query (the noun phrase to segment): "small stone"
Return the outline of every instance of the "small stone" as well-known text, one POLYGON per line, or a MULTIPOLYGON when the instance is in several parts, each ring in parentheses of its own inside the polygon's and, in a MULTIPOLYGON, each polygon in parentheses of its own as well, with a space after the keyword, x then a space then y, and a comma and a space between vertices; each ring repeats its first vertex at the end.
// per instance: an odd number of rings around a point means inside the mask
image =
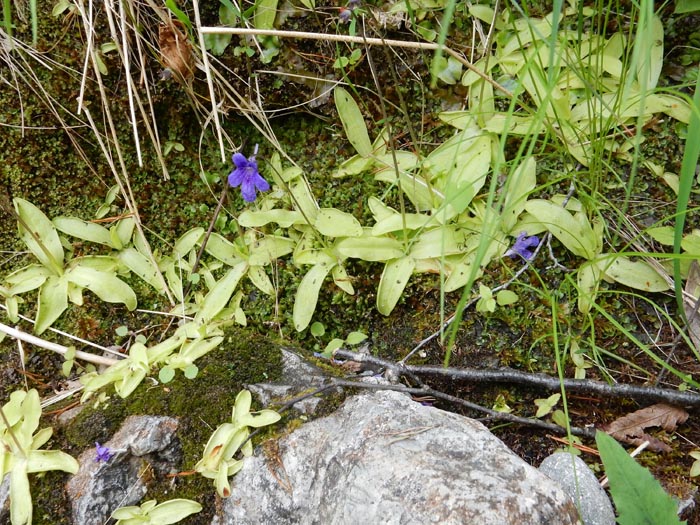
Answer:
POLYGON ((558 452, 549 456, 541 463, 539 470, 557 483, 572 499, 579 509, 580 516, 584 525, 615 525, 616 521, 612 505, 605 491, 600 485, 594 474, 582 459, 567 452, 558 452))

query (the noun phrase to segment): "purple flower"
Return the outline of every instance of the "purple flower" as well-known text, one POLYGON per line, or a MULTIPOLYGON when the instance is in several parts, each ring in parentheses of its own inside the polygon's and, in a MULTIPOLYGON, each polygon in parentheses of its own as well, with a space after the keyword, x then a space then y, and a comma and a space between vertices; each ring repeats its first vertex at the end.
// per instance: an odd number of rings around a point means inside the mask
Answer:
POLYGON ((349 23, 352 17, 352 11, 349 9, 344 7, 340 7, 339 16, 339 21, 342 23, 349 23))
POLYGON ((233 162, 236 167, 228 176, 228 184, 232 187, 240 186, 243 199, 247 202, 253 202, 256 198, 256 189, 259 191, 266 191, 270 189, 268 182, 260 175, 255 157, 259 147, 256 145, 252 156, 246 159, 244 155, 240 153, 235 153, 232 158, 233 162))
POLYGON ((96 456, 95 461, 99 462, 100 461, 107 462, 112 458, 113 454, 108 447, 100 445, 100 442, 95 442, 96 450, 96 456))
POLYGON ((526 232, 520 232, 513 246, 504 254, 512 258, 519 256, 529 261, 534 255, 534 249, 538 246, 540 241, 537 236, 527 236, 526 232))

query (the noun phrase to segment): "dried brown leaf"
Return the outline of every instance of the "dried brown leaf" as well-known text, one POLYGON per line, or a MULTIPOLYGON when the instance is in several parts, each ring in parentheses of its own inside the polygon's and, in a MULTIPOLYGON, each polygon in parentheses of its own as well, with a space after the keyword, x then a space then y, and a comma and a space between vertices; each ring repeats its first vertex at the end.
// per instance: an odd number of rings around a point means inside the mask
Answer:
POLYGON ((183 33, 182 24, 177 21, 173 21, 168 24, 161 24, 159 28, 159 45, 163 63, 169 69, 179 77, 186 80, 193 75, 194 69, 194 58, 192 52, 191 43, 183 33))
POLYGON ((633 412, 618 419, 604 427, 605 431, 617 440, 638 446, 645 441, 649 441, 649 449, 659 452, 670 452, 670 448, 666 443, 645 433, 644 429, 651 427, 660 427, 669 432, 674 431, 678 425, 684 423, 689 415, 684 409, 661 403, 633 412))

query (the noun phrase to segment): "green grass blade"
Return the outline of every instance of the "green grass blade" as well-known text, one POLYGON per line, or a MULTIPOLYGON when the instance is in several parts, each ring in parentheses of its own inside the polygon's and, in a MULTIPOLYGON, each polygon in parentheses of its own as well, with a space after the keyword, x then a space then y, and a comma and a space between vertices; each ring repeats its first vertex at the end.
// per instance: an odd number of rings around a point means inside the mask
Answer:
POLYGON ((3 0, 3 24, 5 31, 10 38, 12 35, 12 31, 11 8, 11 0, 3 0))
MULTIPOLYGON (((685 143, 685 149, 682 161, 674 233, 674 241, 673 252, 675 256, 680 254, 682 240, 688 204, 693 183, 697 164, 700 157, 700 72, 698 72, 692 106, 692 111, 685 143)), ((674 271, 675 292, 679 310, 682 316, 684 311, 683 305, 680 258, 675 258, 673 267, 674 271)))
POLYGON ((35 47, 37 46, 38 38, 38 23, 37 4, 36 0, 30 0, 30 11, 32 31, 32 46, 35 47))

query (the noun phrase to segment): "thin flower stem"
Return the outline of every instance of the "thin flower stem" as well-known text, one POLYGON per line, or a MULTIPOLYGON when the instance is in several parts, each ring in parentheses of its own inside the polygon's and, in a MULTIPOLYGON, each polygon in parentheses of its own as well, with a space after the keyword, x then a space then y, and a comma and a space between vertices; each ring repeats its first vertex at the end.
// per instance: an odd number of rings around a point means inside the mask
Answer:
MULTIPOLYGON (((218 203, 209 225, 208 229, 203 240, 190 273, 190 275, 195 274, 198 268, 209 238, 212 233, 226 197, 228 189, 228 185, 226 181, 224 181, 222 192, 218 203)), ((192 285, 192 281, 190 280, 183 294, 183 301, 185 300, 191 289, 192 285)), ((237 227, 239 223, 236 221, 237 227)))

